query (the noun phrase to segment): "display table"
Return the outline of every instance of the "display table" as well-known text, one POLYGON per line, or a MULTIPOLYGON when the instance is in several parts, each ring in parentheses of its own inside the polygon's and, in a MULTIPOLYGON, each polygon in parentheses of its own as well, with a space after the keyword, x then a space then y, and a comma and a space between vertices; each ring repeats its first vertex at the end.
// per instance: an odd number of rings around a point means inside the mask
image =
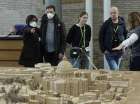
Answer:
POLYGON ((123 73, 124 77, 131 78, 132 78, 132 80, 130 86, 133 88, 135 88, 128 94, 127 101, 125 104, 140 104, 140 82, 139 84, 140 80, 140 71, 132 71, 128 72, 120 72, 123 73))
POLYGON ((23 38, 19 35, 9 35, 11 36, 4 35, 0 35, 0 66, 19 66, 18 63, 19 58, 23 44, 22 39, 23 38))
MULTIPOLYGON (((47 103, 41 103, 44 104, 69 104, 64 102, 68 101, 72 101, 72 102, 71 104, 140 104, 140 72, 128 71, 122 71, 106 72, 102 70, 78 70, 78 71, 71 69, 66 69, 67 71, 62 70, 62 69, 54 71, 54 67, 47 67, 50 65, 46 64, 46 70, 43 65, 44 70, 41 68, 41 64, 40 63, 40 67, 36 68, 14 67, 0 67, 0 87, 4 89, 6 93, 10 89, 14 89, 19 87, 22 86, 19 90, 19 92, 16 97, 22 98, 23 95, 27 99, 25 104, 39 104, 38 102, 44 101, 47 103), (43 89, 44 90, 40 90, 40 87, 37 88, 36 85, 41 85, 43 89), (88 102, 88 101, 92 101, 94 103, 84 103, 85 101, 88 102), (42 72, 45 77, 40 77, 42 76, 42 72), (78 101, 79 103, 72 103, 78 101), (50 70, 53 70, 51 73, 50 74, 50 70), (29 102, 31 101, 35 101, 35 103, 33 102, 29 102), (27 83, 25 85, 25 82, 29 82, 27 83), (36 88, 36 90, 34 89, 32 88, 36 88), (16 84, 16 87, 12 87, 15 86, 16 84), (102 79, 97 79, 100 78, 102 79)), ((3 102, 7 99, 5 99, 5 94, 8 99, 14 99, 14 97, 7 96, 5 93, 1 92, 0 91, 0 95, 2 95, 0 100, 0 104, 8 104, 3 102)), ((20 101, 16 100, 18 104, 22 104, 20 101)), ((12 95, 13 94, 12 90, 8 94, 12 95)), ((10 104, 14 104, 12 103, 7 103, 10 104)))

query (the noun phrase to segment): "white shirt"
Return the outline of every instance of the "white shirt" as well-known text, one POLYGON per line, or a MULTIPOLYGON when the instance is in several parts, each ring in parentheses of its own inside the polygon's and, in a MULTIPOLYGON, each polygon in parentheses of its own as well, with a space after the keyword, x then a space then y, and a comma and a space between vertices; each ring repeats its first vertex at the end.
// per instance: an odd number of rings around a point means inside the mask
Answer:
POLYGON ((123 47, 124 45, 124 49, 125 48, 130 46, 137 41, 139 37, 138 36, 136 33, 132 33, 128 39, 124 40, 121 44, 123 47))

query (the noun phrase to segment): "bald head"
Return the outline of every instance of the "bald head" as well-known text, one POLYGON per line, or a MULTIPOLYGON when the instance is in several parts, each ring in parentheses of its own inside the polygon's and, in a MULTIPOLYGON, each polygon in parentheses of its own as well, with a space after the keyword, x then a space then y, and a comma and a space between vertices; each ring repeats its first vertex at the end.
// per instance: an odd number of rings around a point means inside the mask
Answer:
POLYGON ((114 6, 112 8, 111 6, 111 11, 117 11, 118 13, 118 8, 114 6))
POLYGON ((110 14, 113 21, 117 20, 119 15, 119 11, 117 7, 113 6, 112 8, 111 6, 110 14))

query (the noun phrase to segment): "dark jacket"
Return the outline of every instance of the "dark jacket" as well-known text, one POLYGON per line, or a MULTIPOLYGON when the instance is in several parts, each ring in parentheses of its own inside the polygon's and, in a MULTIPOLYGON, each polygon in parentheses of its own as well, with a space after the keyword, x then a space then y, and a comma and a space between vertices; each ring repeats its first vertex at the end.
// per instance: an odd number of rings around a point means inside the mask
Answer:
MULTIPOLYGON (((66 39, 68 41, 66 42, 72 45, 72 47, 80 47, 81 48, 80 42, 82 37, 82 36, 81 32, 80 27, 75 24, 76 25, 73 25, 70 29, 66 39)), ((85 47, 88 47, 89 45, 89 44, 91 37, 91 27, 90 26, 86 24, 85 27, 85 47)), ((82 27, 82 31, 84 31, 84 27, 82 27)))
POLYGON ((35 28, 36 32, 34 34, 30 32, 31 28, 32 27, 26 27, 23 32, 23 46, 19 62, 19 64, 23 65, 27 67, 34 67, 34 64, 41 62, 42 62, 42 56, 41 58, 42 54, 41 56, 40 46, 39 35, 40 33, 38 28, 35 28))
POLYGON ((128 33, 129 36, 134 33, 138 35, 138 40, 132 44, 131 49, 131 54, 130 63, 129 67, 131 71, 140 71, 140 37, 139 39, 140 35, 140 26, 136 26, 134 29, 130 30, 129 35, 128 33))
MULTIPOLYGON (((54 19, 53 17, 54 25, 55 25, 54 28, 54 34, 55 48, 55 52, 64 54, 66 42, 65 44, 65 32, 64 25, 59 19, 57 15, 55 13, 54 19)), ((42 46, 44 49, 46 45, 47 47, 46 37, 47 33, 46 35, 47 31, 48 19, 46 14, 45 13, 42 17, 41 24, 41 28, 40 26, 41 32, 41 40, 42 46)))
MULTIPOLYGON (((132 49, 131 54, 132 52, 132 57, 139 56, 140 56, 140 38, 138 38, 138 39, 131 47, 132 49)), ((139 36, 137 37, 140 37, 140 26, 136 26, 138 27, 135 27, 135 29, 132 29, 129 34, 135 33, 139 36)))
MULTIPOLYGON (((106 50, 110 52, 112 52, 112 48, 115 48, 113 47, 112 46, 113 43, 112 42, 113 36, 114 32, 113 34, 114 30, 113 31, 114 27, 113 29, 113 23, 111 18, 109 18, 109 19, 105 21, 101 27, 99 34, 99 43, 101 51, 104 53, 105 49, 106 50)), ((116 32, 117 37, 118 37, 119 42, 118 46, 125 38, 126 40, 127 34, 127 32, 124 19, 121 17, 119 17, 118 28, 118 30, 116 32)))

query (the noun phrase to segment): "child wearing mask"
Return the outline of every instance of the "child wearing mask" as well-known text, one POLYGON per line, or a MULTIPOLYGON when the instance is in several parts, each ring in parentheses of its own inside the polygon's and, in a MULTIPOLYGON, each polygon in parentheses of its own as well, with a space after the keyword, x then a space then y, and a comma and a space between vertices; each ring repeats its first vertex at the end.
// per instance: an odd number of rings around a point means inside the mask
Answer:
POLYGON ((23 32, 23 46, 21 54, 19 61, 20 66, 21 65, 24 65, 26 67, 34 67, 35 64, 38 63, 42 62, 43 58, 42 60, 42 57, 40 49, 40 39, 39 34, 40 36, 40 31, 38 27, 37 29, 37 24, 38 18, 34 15, 29 15, 28 17, 27 15, 26 22, 27 25, 23 32))

